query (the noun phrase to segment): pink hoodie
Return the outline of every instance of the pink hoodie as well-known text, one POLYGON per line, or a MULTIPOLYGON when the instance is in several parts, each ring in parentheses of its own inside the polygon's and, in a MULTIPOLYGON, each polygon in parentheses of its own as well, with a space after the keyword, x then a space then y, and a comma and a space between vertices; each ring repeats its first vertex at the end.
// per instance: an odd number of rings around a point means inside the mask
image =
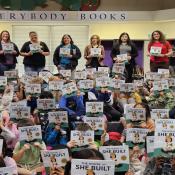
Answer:
MULTIPOLYGON (((7 147, 13 149, 14 149, 15 146, 19 139, 19 132, 17 128, 16 124, 14 124, 14 123, 10 121, 10 119, 9 115, 7 111, 3 111, 2 114, 3 123, 6 134, 7 134, 8 131, 8 136, 10 137, 5 137, 7 143, 7 147)), ((4 136, 3 131, 1 135, 4 136)))

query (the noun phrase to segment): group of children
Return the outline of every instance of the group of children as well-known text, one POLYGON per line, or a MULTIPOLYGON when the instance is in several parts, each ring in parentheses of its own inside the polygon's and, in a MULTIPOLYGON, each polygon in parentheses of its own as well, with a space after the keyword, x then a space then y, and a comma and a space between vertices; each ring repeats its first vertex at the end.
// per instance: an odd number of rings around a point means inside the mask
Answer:
POLYGON ((0 172, 12 174, 21 174, 28 175, 32 174, 53 175, 68 175, 76 173, 79 175, 103 174, 130 175, 159 175, 165 172, 175 173, 174 156, 173 158, 175 148, 174 141, 175 132, 174 125, 175 108, 174 95, 175 79, 169 75, 169 71, 165 69, 161 69, 157 72, 150 72, 146 73, 144 79, 141 74, 138 80, 134 80, 133 83, 125 83, 123 65, 118 64, 111 70, 107 67, 101 67, 98 71, 94 68, 87 68, 82 71, 61 70, 56 75, 47 70, 38 73, 34 72, 28 72, 19 78, 17 71, 5 71, 3 76, 0 77, 1 102, 0 106, 1 110, 1 136, 0 140, 1 150, 1 164, 0 172))

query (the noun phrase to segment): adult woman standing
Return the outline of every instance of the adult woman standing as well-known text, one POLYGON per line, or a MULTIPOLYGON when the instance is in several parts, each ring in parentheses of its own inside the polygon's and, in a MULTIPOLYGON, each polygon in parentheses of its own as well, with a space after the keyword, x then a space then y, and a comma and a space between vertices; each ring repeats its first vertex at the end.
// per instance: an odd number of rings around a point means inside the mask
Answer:
POLYGON ((84 57, 87 61, 86 63, 86 67, 90 67, 98 69, 98 67, 104 66, 103 62, 105 55, 104 47, 101 45, 101 41, 99 36, 97 35, 92 35, 90 39, 90 44, 86 46, 84 53, 84 57))
POLYGON ((82 58, 81 57, 81 53, 80 50, 74 43, 70 35, 66 34, 62 37, 61 43, 55 50, 53 57, 53 61, 55 65, 56 65, 58 70, 63 69, 71 69, 73 71, 77 67, 78 63, 78 59, 82 58))
POLYGON ((45 56, 47 56, 51 53, 50 52, 47 46, 44 42, 38 40, 38 36, 36 32, 33 31, 29 33, 30 41, 25 42, 23 46, 22 47, 20 52, 21 56, 24 56, 24 61, 23 61, 25 72, 36 71, 34 72, 39 72, 43 70, 44 69, 46 60, 45 61, 45 56))
POLYGON ((168 69, 169 67, 169 58, 167 57, 171 56, 172 52, 172 47, 168 41, 167 42, 164 35, 161 31, 157 30, 153 32, 151 36, 151 39, 148 45, 148 55, 150 58, 150 70, 153 72, 157 72, 158 70, 158 68, 168 69))
POLYGON ((113 60, 113 63, 120 63, 124 61, 119 58, 121 54, 122 55, 126 55, 125 68, 127 73, 126 82, 132 82, 132 77, 133 71, 135 64, 135 59, 138 55, 137 49, 133 42, 130 39, 129 34, 124 32, 124 33, 121 34, 118 41, 114 44, 111 52, 111 56, 113 60))
POLYGON ((4 75, 4 71, 9 71, 7 70, 15 69, 17 61, 16 57, 20 56, 19 55, 19 51, 18 48, 15 43, 11 42, 10 37, 10 35, 8 31, 5 30, 1 32, 0 37, 0 42, 1 40, 0 45, 0 75, 4 75))

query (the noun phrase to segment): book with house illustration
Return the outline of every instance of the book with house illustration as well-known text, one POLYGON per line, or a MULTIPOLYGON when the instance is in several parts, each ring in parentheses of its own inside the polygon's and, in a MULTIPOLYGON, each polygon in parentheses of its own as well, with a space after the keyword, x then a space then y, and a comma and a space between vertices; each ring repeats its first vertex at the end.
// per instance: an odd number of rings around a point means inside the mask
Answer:
POLYGON ((152 46, 150 50, 151 55, 157 56, 161 54, 162 48, 163 47, 160 47, 152 46))
POLYGON ((14 50, 14 44, 12 43, 3 43, 2 46, 2 50, 3 50, 5 54, 12 54, 12 53, 14 50))
POLYGON ((63 87, 64 83, 64 81, 57 80, 55 81, 49 81, 49 90, 50 90, 59 91, 57 90, 61 91, 63 87))
POLYGON ((86 116, 90 117, 101 116, 103 115, 103 107, 104 103, 102 102, 86 102, 86 116))
POLYGON ((87 92, 94 87, 94 81, 92 80, 87 80, 89 79, 85 80, 82 80, 78 81, 77 85, 80 91, 83 92, 87 92))
POLYGON ((30 95, 35 96, 39 96, 41 93, 41 84, 26 84, 25 87, 25 92, 27 96, 30 95))
POLYGON ((175 155, 175 129, 174 125, 175 123, 173 119, 160 119, 155 121, 156 128, 155 130, 155 134, 154 151, 154 156, 160 156, 158 155, 167 156, 165 157, 170 156, 170 157, 175 155))
POLYGON ((87 145, 94 142, 94 131, 91 130, 85 131, 71 130, 71 140, 77 141, 76 142, 78 147, 79 146, 87 145))
POLYGON ((29 47, 31 52, 34 53, 38 53, 41 49, 42 46, 41 45, 37 43, 32 43, 34 44, 30 44, 29 47))
POLYGON ((17 119, 17 120, 25 118, 30 118, 31 117, 30 112, 31 108, 30 110, 30 107, 24 106, 11 106, 10 111, 10 118, 13 119, 17 119))
POLYGON ((78 71, 74 72, 74 79, 77 80, 86 80, 87 76, 87 75, 86 71, 78 71))
POLYGON ((109 88, 110 87, 111 79, 108 77, 98 77, 100 78, 96 78, 96 89, 99 90, 102 88, 109 88))
POLYGON ((126 144, 130 147, 134 147, 136 145, 140 147, 140 148, 144 148, 145 147, 147 132, 148 134, 148 129, 138 128, 127 128, 126 131, 126 144))
POLYGON ((160 119, 169 119, 169 109, 152 109, 151 112, 151 117, 153 120, 160 119))
POLYGON ((37 109, 40 110, 46 110, 55 109, 55 99, 37 99, 37 109))
POLYGON ((126 108, 126 114, 125 112, 126 116, 126 120, 129 122, 135 122, 142 121, 146 121, 146 113, 145 109, 139 108, 132 108, 128 107, 130 108, 126 108))
POLYGON ((75 96, 77 93, 77 89, 78 91, 77 86, 75 82, 69 82, 71 83, 64 84, 62 90, 62 94, 67 98, 73 96, 75 96))
POLYGON ((82 175, 114 175, 115 169, 115 162, 110 160, 96 160, 80 159, 72 159, 71 164, 71 174, 82 175))
POLYGON ((66 127, 67 129, 68 125, 68 112, 66 111, 56 111, 54 112, 48 112, 48 119, 50 124, 60 123, 61 127, 66 127))
POLYGON ((84 122, 88 124, 92 129, 93 131, 94 129, 95 135, 102 135, 102 134, 104 131, 104 126, 105 122, 104 124, 104 118, 102 117, 85 117, 84 120, 84 122))
POLYGON ((90 48, 90 55, 93 57, 99 57, 101 54, 101 48, 90 48))
POLYGON ((70 55, 70 48, 65 47, 61 47, 63 48, 60 48, 59 55, 62 56, 70 55))
POLYGON ((101 146, 99 149, 99 150, 104 156, 105 160, 111 160, 115 161, 115 171, 118 172, 123 172, 128 171, 129 167, 129 162, 130 164, 129 157, 129 147, 126 145, 122 145, 124 146, 101 146))
POLYGON ((32 143, 33 141, 38 142, 36 141, 41 142, 42 140, 41 126, 39 125, 33 125, 35 126, 31 126, 19 127, 19 139, 22 144, 28 143, 32 143))
POLYGON ((48 174, 50 173, 51 174, 55 171, 59 169, 61 167, 63 167, 64 168, 66 164, 69 160, 69 154, 68 149, 60 149, 56 150, 41 150, 41 155, 45 169, 48 174))

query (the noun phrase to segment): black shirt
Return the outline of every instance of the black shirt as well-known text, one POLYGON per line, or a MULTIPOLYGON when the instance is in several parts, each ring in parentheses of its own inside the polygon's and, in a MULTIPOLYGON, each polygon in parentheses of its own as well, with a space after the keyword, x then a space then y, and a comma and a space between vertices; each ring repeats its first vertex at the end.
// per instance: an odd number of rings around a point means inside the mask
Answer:
MULTIPOLYGON (((40 53, 34 53, 30 56, 25 56, 23 62, 24 65, 29 66, 40 67, 44 67, 45 65, 45 56, 40 53)), ((30 48, 29 45, 32 44, 29 40, 28 42, 24 43, 24 45, 22 47, 20 52, 26 52, 26 53, 30 52, 30 48)), ((45 52, 49 52, 49 50, 47 46, 44 42, 40 42, 41 47, 41 51, 42 50, 45 52)))

